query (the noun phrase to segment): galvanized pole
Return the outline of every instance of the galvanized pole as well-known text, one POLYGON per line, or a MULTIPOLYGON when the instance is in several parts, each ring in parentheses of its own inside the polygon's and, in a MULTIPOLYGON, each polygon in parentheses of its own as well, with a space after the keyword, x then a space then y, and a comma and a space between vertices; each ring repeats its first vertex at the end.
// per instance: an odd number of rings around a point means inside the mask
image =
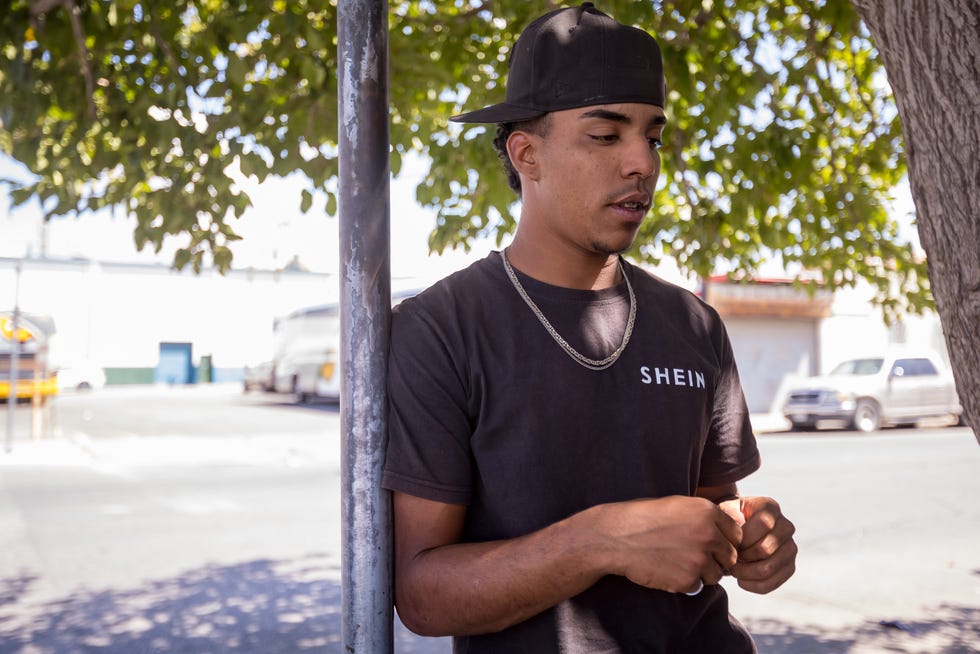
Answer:
POLYGON ((341 310, 342 536, 342 596, 344 653, 353 654, 391 654, 393 645, 391 506, 389 495, 379 487, 387 437, 387 396, 385 387, 390 316, 389 137, 388 124, 388 2, 377 0, 341 0, 338 6, 339 196, 341 280, 341 310))
POLYGON ((19 377, 19 356, 20 342, 18 338, 20 313, 19 306, 19 300, 21 269, 21 262, 17 261, 15 269, 15 296, 12 319, 12 331, 10 353, 8 360, 10 365, 9 378, 9 390, 7 410, 7 428, 5 448, 6 453, 11 453, 15 426, 15 412, 17 399, 16 388, 19 377))

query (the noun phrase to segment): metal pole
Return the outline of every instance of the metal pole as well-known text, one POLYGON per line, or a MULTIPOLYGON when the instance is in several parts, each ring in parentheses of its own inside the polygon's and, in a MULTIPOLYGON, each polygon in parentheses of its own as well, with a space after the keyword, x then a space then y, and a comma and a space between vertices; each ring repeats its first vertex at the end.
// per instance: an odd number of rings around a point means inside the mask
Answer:
POLYGON ((7 412, 7 428, 5 450, 8 454, 12 451, 17 397, 16 390, 17 381, 19 376, 19 355, 20 343, 18 338, 19 326, 19 298, 21 271, 21 262, 17 261, 15 268, 15 296, 12 320, 12 334, 9 361, 10 365, 9 376, 9 388, 7 412))
POLYGON ((342 612, 344 653, 384 654, 393 652, 392 561, 391 511, 389 494, 379 487, 387 439, 387 409, 386 384, 388 338, 390 322, 390 272, 388 82, 388 3, 381 0, 341 0, 338 6, 339 174, 341 339, 342 507, 342 612))

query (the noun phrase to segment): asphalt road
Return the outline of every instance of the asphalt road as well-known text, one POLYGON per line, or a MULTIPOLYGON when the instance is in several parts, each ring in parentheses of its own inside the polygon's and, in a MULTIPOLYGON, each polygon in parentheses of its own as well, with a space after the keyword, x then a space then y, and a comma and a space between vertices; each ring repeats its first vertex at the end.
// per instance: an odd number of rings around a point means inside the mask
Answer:
MULTIPOLYGON (((30 438, 30 408, 18 407, 11 453, 0 450, 0 654, 140 654, 146 652, 266 654, 309 651, 340 653, 339 415, 335 406, 294 407, 276 396, 241 393, 237 388, 217 386, 198 388, 131 388, 58 398, 46 412, 38 441, 30 438)), ((742 483, 742 492, 775 496, 798 527, 799 571, 792 581, 769 597, 751 596, 728 582, 733 612, 754 632, 761 653, 809 654, 892 652, 955 654, 980 651, 980 449, 967 428, 889 430, 867 436, 838 432, 760 435, 765 468, 742 483)), ((443 654, 450 650, 446 639, 420 639, 398 627, 395 652, 443 654)))

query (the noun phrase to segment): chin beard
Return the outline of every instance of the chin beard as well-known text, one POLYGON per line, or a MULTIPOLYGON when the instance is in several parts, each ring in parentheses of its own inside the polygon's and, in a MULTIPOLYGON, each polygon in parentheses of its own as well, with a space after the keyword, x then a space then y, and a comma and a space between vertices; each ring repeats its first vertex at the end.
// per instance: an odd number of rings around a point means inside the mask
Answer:
POLYGON ((599 242, 594 242, 591 244, 592 250, 609 256, 619 256, 626 252, 632 246, 632 240, 626 244, 614 244, 599 242))
POLYGON ((618 256, 627 250, 625 248, 621 249, 612 249, 607 246, 596 244, 593 247, 594 250, 602 254, 609 256, 618 256))
POLYGON ((608 256, 618 256, 623 254, 631 248, 638 234, 638 230, 633 230, 628 233, 622 233, 618 235, 610 234, 604 235, 604 240, 597 240, 602 237, 594 236, 595 240, 591 241, 590 245, 593 251, 604 254, 608 256))

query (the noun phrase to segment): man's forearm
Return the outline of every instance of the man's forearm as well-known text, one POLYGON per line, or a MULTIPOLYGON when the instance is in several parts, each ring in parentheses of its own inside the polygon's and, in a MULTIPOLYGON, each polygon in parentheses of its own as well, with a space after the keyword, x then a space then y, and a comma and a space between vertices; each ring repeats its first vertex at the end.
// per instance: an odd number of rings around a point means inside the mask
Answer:
POLYGON ((396 585, 396 603, 401 618, 412 631, 428 636, 465 635, 496 632, 525 620, 585 590, 606 573, 596 531, 592 526, 595 510, 589 510, 526 536, 503 541, 446 545, 421 552, 399 573, 396 585))

